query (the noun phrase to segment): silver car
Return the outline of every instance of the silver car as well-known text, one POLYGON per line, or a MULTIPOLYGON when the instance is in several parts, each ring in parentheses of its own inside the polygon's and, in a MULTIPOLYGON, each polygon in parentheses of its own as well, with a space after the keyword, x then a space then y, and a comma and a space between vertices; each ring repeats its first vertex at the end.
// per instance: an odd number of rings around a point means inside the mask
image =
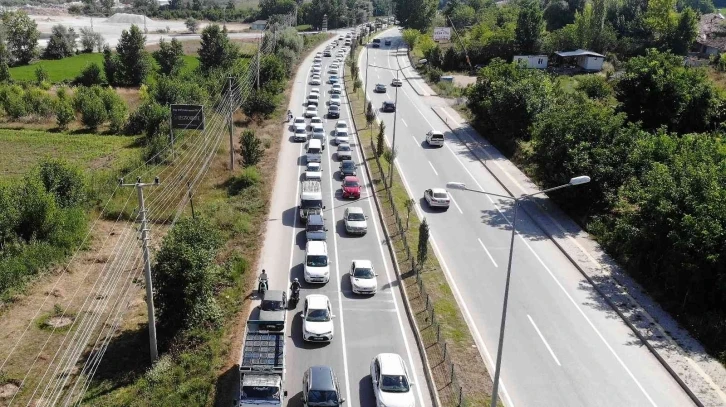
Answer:
POLYGON ((344 221, 346 232, 350 234, 354 234, 363 235, 367 233, 367 218, 361 207, 350 207, 345 209, 344 216, 344 221))
POLYGON ((352 158, 352 151, 351 147, 349 143, 340 143, 337 147, 336 155, 339 161, 340 160, 351 160, 352 158))

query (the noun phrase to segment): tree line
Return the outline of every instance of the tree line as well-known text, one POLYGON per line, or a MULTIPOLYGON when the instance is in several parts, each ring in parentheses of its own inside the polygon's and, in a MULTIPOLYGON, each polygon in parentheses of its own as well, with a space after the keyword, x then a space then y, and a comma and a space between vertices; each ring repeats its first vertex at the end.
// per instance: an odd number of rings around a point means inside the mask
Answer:
POLYGON ((552 197, 588 230, 648 292, 725 363, 726 347, 721 339, 726 333, 726 204, 726 149, 722 137, 726 111, 726 98, 709 80, 703 69, 685 67, 680 56, 651 49, 625 63, 623 76, 612 80, 596 75, 574 76, 574 86, 563 86, 563 80, 541 71, 522 69, 497 58, 480 70, 477 82, 467 92, 468 104, 480 132, 507 154, 514 157, 545 188, 566 183, 572 176, 586 174, 593 178, 587 187, 553 193, 552 197))

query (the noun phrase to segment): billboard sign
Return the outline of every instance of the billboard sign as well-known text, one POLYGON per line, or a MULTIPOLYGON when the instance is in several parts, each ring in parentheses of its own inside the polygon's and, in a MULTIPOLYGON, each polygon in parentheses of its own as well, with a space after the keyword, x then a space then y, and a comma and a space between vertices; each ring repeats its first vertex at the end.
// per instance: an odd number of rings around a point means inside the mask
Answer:
POLYGON ((449 41, 451 37, 451 28, 449 27, 436 27, 434 28, 433 37, 434 41, 449 41))
POLYGON ((204 130, 204 114, 202 105, 171 104, 171 125, 173 129, 204 130))

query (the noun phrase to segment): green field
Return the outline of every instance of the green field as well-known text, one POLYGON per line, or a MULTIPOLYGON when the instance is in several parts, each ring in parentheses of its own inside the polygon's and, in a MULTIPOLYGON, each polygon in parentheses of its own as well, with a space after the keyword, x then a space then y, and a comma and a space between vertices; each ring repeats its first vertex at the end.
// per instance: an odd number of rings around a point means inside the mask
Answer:
MULTIPOLYGON (((98 63, 102 68, 103 62, 103 54, 99 53, 91 53, 89 54, 81 54, 59 60, 41 60, 29 65, 21 66, 10 68, 11 77, 17 81, 34 81, 37 66, 43 66, 48 73, 50 82, 55 83, 66 80, 71 81, 76 78, 85 67, 91 63, 98 63)), ((184 71, 193 70, 200 64, 196 56, 186 55, 184 57, 185 64, 184 71)))
POLYGON ((82 168, 97 171, 101 171, 116 168, 138 155, 138 147, 133 147, 135 138, 124 136, 110 136, 90 134, 67 134, 38 131, 0 129, 0 182, 4 182, 21 177, 42 158, 48 156, 56 158, 61 158, 82 168))

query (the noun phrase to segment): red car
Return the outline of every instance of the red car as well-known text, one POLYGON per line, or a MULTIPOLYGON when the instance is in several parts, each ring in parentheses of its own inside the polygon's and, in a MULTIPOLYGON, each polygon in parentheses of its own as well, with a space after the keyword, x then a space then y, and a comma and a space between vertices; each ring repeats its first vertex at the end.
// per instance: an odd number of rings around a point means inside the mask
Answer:
POLYGON ((358 178, 354 176, 346 176, 342 183, 342 197, 347 198, 360 199, 360 193, 361 189, 358 178))

